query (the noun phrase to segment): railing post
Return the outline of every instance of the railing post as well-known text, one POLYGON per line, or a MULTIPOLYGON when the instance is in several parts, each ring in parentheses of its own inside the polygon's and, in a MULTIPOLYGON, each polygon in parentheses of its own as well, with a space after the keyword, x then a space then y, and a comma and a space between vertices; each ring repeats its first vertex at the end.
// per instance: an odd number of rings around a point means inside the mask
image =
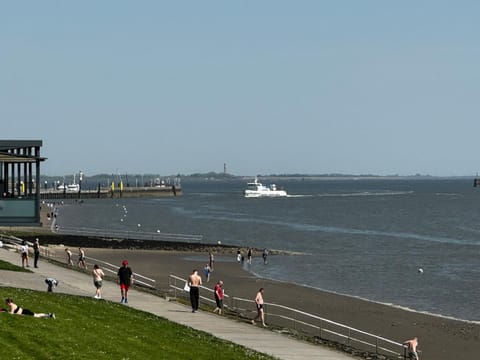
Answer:
POLYGON ((176 299, 177 297, 177 280, 178 279, 174 278, 174 295, 176 299))
POLYGON ((297 322, 297 313, 295 312, 292 313, 294 314, 293 319, 294 323, 293 324, 294 330, 297 330, 296 324, 297 322))

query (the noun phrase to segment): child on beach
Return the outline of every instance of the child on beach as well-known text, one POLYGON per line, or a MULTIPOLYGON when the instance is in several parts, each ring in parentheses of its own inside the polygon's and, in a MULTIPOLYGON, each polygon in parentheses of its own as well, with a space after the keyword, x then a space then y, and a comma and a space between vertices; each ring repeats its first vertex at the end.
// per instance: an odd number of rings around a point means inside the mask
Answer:
POLYGON ((211 273, 211 269, 209 264, 207 263, 204 268, 204 272, 206 279, 207 282, 209 282, 211 273))

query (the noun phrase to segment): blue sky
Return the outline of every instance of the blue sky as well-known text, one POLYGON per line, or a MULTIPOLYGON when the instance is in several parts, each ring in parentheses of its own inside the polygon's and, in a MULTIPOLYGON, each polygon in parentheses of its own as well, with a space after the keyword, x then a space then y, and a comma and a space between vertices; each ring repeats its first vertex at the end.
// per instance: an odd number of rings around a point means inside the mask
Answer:
POLYGON ((480 2, 474 1, 212 1, 2 1, 0 5, 0 139, 43 139, 42 154, 48 158, 41 170, 46 175, 68 174, 82 170, 86 175, 102 173, 156 173, 164 175, 214 171, 221 172, 226 162, 228 172, 237 175, 300 173, 398 174, 475 175, 480 169, 480 157, 477 150, 480 130, 479 112, 480 76, 480 2))

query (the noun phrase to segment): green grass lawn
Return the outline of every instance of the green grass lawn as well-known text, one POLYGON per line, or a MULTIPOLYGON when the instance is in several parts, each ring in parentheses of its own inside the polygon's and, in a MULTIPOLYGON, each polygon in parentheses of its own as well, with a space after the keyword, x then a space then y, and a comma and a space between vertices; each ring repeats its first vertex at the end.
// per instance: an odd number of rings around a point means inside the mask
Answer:
POLYGON ((31 272, 29 269, 23 268, 19 266, 11 264, 11 263, 0 260, 0 270, 18 271, 23 272, 31 272))
POLYGON ((176 359, 273 359, 268 356, 254 352, 243 347, 216 338, 209 334, 174 323, 162 318, 115 303, 84 297, 12 288, 0 288, 1 307, 5 307, 4 301, 11 296, 16 304, 36 312, 55 312, 57 320, 14 315, 0 312, 0 359, 176 359))

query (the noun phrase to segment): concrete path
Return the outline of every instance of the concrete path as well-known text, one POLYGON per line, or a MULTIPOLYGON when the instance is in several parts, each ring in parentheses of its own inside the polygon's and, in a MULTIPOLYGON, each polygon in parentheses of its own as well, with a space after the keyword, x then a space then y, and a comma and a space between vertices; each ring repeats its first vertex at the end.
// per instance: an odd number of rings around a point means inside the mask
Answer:
MULTIPOLYGON (((236 321, 203 311, 192 313, 189 307, 143 292, 132 289, 129 292, 129 302, 128 306, 160 316, 174 322, 207 332, 215 336, 263 353, 269 354, 279 359, 294 360, 310 359, 329 360, 352 360, 351 356, 325 347, 317 346, 249 324, 236 321)), ((59 285, 54 292, 93 297, 95 292, 91 276, 43 261, 39 261, 39 268, 32 268, 33 260, 30 269, 35 273, 27 273, 8 271, 0 271, 0 286, 5 286, 45 291, 47 287, 44 281, 46 277, 53 277, 59 281, 59 285)), ((114 282, 104 281, 102 289, 103 298, 110 301, 119 302, 120 298, 120 290, 114 282)), ((0 259, 21 266, 20 254, 6 249, 0 249, 0 259)))

